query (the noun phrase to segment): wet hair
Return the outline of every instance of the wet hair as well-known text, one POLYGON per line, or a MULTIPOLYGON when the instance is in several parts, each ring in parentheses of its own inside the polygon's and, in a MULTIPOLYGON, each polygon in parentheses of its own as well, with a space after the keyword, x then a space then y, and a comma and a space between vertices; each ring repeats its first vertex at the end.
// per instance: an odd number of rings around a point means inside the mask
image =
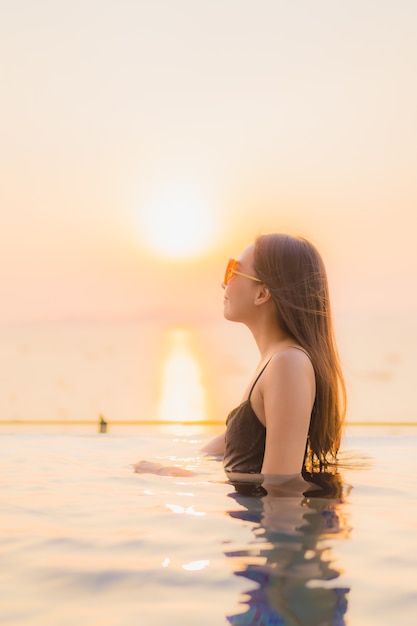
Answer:
POLYGON ((314 368, 316 381, 316 396, 309 429, 304 466, 310 469, 322 469, 336 461, 341 439, 342 431, 346 410, 346 391, 334 334, 326 270, 320 254, 310 242, 301 237, 294 237, 284 234, 260 235, 255 241, 254 256, 254 267, 256 274, 268 288, 276 307, 277 320, 283 331, 303 348, 310 356, 314 368))

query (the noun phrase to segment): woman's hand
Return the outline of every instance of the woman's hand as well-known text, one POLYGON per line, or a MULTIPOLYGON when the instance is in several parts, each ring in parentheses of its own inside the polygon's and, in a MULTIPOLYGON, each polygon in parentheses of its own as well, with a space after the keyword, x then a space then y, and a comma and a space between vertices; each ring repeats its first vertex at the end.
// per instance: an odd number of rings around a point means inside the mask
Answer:
POLYGON ((196 474, 192 471, 178 466, 164 466, 159 463, 143 460, 138 462, 133 465, 135 473, 150 473, 159 475, 170 476, 179 476, 183 477, 188 476, 193 476, 196 474))

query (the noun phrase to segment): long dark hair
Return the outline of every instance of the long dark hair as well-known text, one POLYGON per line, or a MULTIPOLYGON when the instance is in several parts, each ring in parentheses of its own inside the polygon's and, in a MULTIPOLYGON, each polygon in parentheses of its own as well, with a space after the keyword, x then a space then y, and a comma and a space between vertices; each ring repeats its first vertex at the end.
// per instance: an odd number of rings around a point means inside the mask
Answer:
POLYGON ((334 334, 326 270, 321 257, 316 248, 307 239, 281 234, 260 235, 255 242, 254 267, 256 274, 268 288, 276 307, 277 317, 280 328, 309 353, 315 371, 316 383, 316 397, 310 425, 304 465, 310 468, 318 465, 322 468, 335 461, 339 449, 346 410, 346 391, 334 334))

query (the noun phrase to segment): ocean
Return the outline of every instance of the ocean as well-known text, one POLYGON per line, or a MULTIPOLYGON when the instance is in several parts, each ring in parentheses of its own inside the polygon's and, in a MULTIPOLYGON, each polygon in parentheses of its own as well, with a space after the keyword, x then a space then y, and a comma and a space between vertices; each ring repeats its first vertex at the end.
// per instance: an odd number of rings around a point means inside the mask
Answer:
MULTIPOLYGON (((14 432, 20 423, 26 430, 33 425, 34 431, 73 432, 85 422, 95 426, 100 415, 104 416, 111 432, 136 423, 170 421, 223 423, 228 412, 239 402, 258 360, 257 349, 246 327, 221 320, 195 324, 175 324, 149 320, 130 322, 81 322, 0 325, 0 430, 14 432)), ((412 315, 400 317, 349 316, 336 318, 336 331, 348 392, 348 423, 417 423, 417 411, 413 396, 413 390, 416 372, 417 333, 412 315)))

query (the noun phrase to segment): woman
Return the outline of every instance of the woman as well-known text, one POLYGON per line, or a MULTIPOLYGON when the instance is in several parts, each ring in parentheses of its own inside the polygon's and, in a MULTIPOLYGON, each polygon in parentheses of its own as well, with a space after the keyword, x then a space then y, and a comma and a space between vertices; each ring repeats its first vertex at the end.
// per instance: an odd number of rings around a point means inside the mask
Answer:
POLYGON ((243 323, 249 328, 257 344, 260 354, 260 361, 241 404, 228 415, 226 431, 205 446, 204 452, 215 455, 224 455, 224 467, 231 480, 256 481, 268 485, 289 484, 317 466, 322 469, 335 460, 340 443, 345 410, 345 388, 334 338, 326 273, 323 262, 316 248, 305 239, 281 234, 270 234, 257 237, 256 242, 245 250, 238 260, 229 260, 224 281, 224 315, 227 320, 243 323))

